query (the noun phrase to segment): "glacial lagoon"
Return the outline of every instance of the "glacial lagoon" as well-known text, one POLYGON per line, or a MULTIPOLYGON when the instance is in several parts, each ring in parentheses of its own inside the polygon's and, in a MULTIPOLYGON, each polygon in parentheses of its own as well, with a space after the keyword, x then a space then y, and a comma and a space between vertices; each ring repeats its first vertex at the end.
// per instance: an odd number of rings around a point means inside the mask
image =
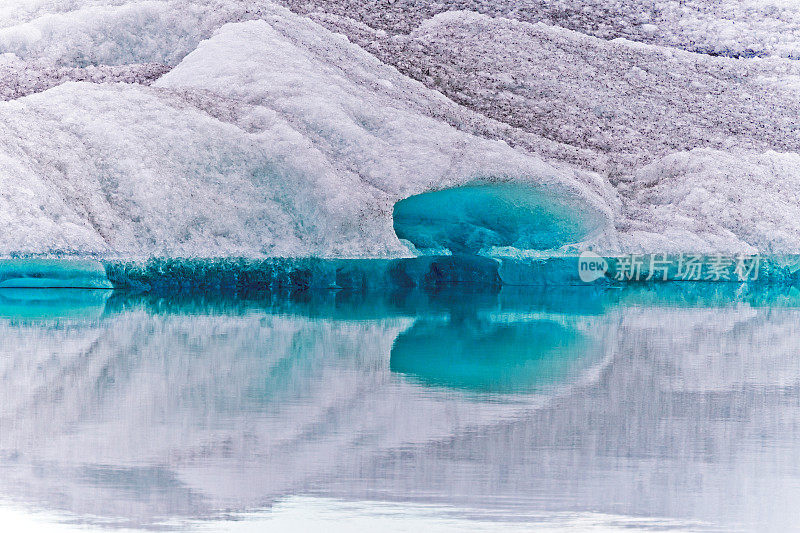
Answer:
POLYGON ((327 290, 143 293, 97 289, 0 289, 0 514, 9 522, 68 529, 83 526, 142 529, 255 530, 269 526, 336 527, 342 517, 362 526, 390 530, 473 528, 479 530, 687 530, 784 529, 797 523, 800 485, 800 291, 789 286, 761 286, 717 283, 645 283, 616 287, 504 287, 457 285, 369 292, 327 290))

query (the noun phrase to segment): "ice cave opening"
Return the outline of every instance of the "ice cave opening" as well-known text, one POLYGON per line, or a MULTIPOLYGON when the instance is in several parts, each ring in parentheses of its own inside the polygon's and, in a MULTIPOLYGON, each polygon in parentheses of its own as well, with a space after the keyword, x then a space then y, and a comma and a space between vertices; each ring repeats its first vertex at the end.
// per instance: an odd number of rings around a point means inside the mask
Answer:
POLYGON ((602 215, 584 200, 575 195, 539 185, 523 183, 478 183, 414 195, 397 202, 394 207, 393 220, 394 230, 399 238, 411 242, 419 251, 446 252, 457 254, 477 254, 488 251, 495 247, 511 247, 524 250, 547 250, 582 241, 602 224, 602 215))

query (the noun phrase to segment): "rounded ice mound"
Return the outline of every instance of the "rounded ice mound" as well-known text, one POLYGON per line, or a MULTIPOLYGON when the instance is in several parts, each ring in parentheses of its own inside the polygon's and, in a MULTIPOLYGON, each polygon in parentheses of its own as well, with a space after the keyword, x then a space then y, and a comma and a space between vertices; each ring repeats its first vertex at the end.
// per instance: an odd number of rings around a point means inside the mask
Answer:
POLYGON ((219 27, 226 22, 240 19, 246 12, 232 3, 222 3, 204 0, 131 1, 125 0, 74 0, 70 2, 53 2, 31 9, 12 8, 6 13, 0 5, 0 53, 12 53, 25 60, 39 60, 63 66, 116 65, 155 62, 173 66, 194 49, 201 40, 207 38, 219 27))
POLYGON ((494 247, 511 247, 528 250, 543 250, 556 248, 583 240, 603 224, 603 215, 580 198, 551 188, 525 183, 477 183, 469 185, 419 194, 400 201, 394 207, 394 228, 398 237, 409 241, 421 250, 448 250, 454 253, 478 253, 494 247))
POLYGON ((269 20, 226 25, 151 87, 68 83, 0 105, 0 186, 0 255, 88 255, 109 258, 186 257, 262 257, 395 258, 409 255, 393 229, 392 208, 398 200, 429 191, 466 185, 484 177, 567 189, 603 211, 608 238, 616 236, 611 222, 617 194, 594 174, 552 165, 495 140, 479 138, 431 116, 442 98, 418 83, 409 81, 342 37, 284 9, 272 8, 269 20))
POLYGON ((626 186, 625 217, 630 227, 621 227, 621 242, 624 249, 661 252, 745 253, 796 254, 800 246, 800 154, 774 152, 754 153, 742 152, 730 153, 709 149, 697 149, 669 155, 637 171, 626 186))

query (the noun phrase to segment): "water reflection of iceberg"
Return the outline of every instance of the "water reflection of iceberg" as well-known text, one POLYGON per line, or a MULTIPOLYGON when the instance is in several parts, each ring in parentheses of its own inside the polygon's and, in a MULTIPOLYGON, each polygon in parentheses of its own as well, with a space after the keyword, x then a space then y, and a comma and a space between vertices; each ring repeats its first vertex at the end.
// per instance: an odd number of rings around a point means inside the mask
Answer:
POLYGON ((598 355, 588 337, 576 328, 547 319, 498 323, 476 317, 472 319, 447 321, 421 320, 399 335, 392 348, 390 368, 393 372, 409 376, 425 384, 460 388, 482 392, 529 392, 547 390, 579 375, 579 371, 597 360, 598 355))
POLYGON ((0 289, 0 319, 45 321, 50 320, 94 320, 99 319, 103 312, 106 301, 113 293, 109 290, 59 289, 0 289))
POLYGON ((102 319, 88 322, 68 318, 44 323, 1 318, 0 409, 0 490, 5 496, 85 515, 125 518, 125 523, 145 526, 181 517, 210 516, 222 509, 246 510, 270 505, 276 499, 345 477, 362 463, 393 450, 446 439, 469 428, 482 427, 543 401, 534 395, 525 402, 482 402, 456 391, 438 391, 392 375, 388 358, 395 339, 417 321, 455 320, 467 327, 465 316, 481 317, 504 308, 495 292, 433 294, 410 291, 384 296, 325 292, 297 294, 290 298, 267 294, 231 298, 202 296, 165 297, 113 295, 104 305, 102 319))
MULTIPOLYGON (((341 498, 434 501, 452 505, 501 508, 510 515, 532 509, 557 512, 584 510, 724 522, 746 520, 759 513, 785 517, 800 473, 795 466, 800 382, 795 346, 800 338, 798 300, 791 292, 662 286, 613 291, 578 289, 527 293, 407 292, 375 297, 363 294, 307 293, 287 298, 274 295, 228 298, 195 297, 173 298, 111 296, 98 319, 23 320, 0 316, 0 497, 48 509, 121 520, 124 524, 146 526, 267 507, 290 494, 316 494, 341 498), (536 380, 547 371, 530 372, 522 382, 498 380, 511 394, 474 394, 477 389, 497 392, 498 381, 482 382, 435 372, 436 387, 394 372, 401 355, 419 375, 427 372, 415 354, 451 349, 470 335, 495 352, 531 335, 549 340, 537 354, 520 347, 512 362, 560 353, 570 347, 588 347, 572 366, 554 369, 546 383, 536 380), (786 496, 765 503, 769 488, 777 482, 786 496), (746 484, 754 499, 743 498, 746 484)), ((466 347, 459 352, 479 359, 481 354, 466 347)))

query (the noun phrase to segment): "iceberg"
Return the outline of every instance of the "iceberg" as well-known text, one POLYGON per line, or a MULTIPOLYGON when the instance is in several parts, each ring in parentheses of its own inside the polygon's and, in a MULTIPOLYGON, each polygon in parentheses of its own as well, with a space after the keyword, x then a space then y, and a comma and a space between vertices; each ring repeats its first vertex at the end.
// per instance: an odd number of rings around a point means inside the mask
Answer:
MULTIPOLYGON (((799 111, 794 92, 800 72, 793 58, 796 10, 788 6, 742 6, 743 17, 767 14, 781 24, 742 30, 741 50, 700 50, 687 45, 686 34, 706 31, 694 23, 710 17, 729 21, 721 6, 705 11, 696 1, 686 4, 687 26, 667 36, 665 24, 677 13, 666 3, 646 23, 633 21, 636 2, 617 4, 622 26, 613 31, 584 31, 569 21, 554 27, 545 6, 521 15, 499 1, 493 6, 443 3, 443 13, 417 6, 405 18, 405 31, 394 7, 379 21, 370 6, 354 6, 350 19, 338 8, 310 3, 308 18, 277 4, 217 1, 74 1, 11 2, 0 14, 0 142, 0 257, 70 257, 98 260, 115 275, 132 260, 144 271, 157 262, 201 259, 248 260, 321 258, 335 262, 310 277, 327 287, 369 278, 374 285, 461 279, 495 280, 516 268, 519 279, 529 258, 576 256, 587 249, 600 254, 699 252, 794 254, 800 251, 800 229, 795 212, 798 137, 791 118, 799 111), (497 270, 463 254, 513 259, 497 270), (361 269, 335 260, 389 260, 361 269), (405 263, 395 261, 434 254, 455 258, 405 263), (775 27, 792 31, 776 41, 775 27)), ((592 3, 585 16, 598 21, 609 13, 592 3)), ((705 42, 728 29, 707 27, 705 42)), ((302 287, 309 276, 301 267, 295 274, 302 287)))
POLYGON ((225 25, 151 87, 70 83, 0 105, 0 155, 9 162, 1 178, 4 182, 1 254, 99 254, 105 257, 241 257, 402 257, 411 253, 393 231, 392 208, 396 202, 414 194, 467 184, 514 182, 562 191, 598 212, 605 231, 597 239, 613 240, 614 193, 589 173, 552 165, 500 143, 466 134, 415 109, 430 91, 383 66, 356 45, 278 7, 270 20, 225 25), (411 86, 415 91, 412 103, 398 95, 411 86))
POLYGON ((51 288, 109 289, 113 287, 107 276, 105 267, 99 261, 68 259, 8 259, 0 262, 0 289, 51 288))

